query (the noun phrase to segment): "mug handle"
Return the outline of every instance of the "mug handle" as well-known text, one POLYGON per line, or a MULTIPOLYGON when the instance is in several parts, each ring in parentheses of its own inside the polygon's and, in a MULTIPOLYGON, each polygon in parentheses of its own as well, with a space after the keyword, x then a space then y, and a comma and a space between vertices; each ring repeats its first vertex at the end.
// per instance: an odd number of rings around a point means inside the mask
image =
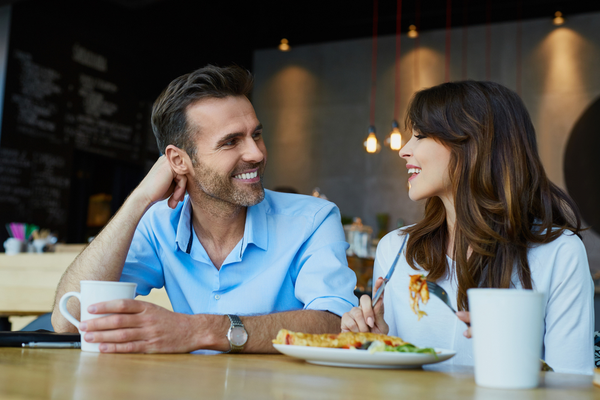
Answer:
POLYGON ((79 329, 80 322, 71 315, 67 309, 67 302, 70 297, 77 297, 81 304, 81 298, 79 292, 69 292, 64 294, 61 299, 59 303, 59 309, 62 315, 70 322, 79 329))

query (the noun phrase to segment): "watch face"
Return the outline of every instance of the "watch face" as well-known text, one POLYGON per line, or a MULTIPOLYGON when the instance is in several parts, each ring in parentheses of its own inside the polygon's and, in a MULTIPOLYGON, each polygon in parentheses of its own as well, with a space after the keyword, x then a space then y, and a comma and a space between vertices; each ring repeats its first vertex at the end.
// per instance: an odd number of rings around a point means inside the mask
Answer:
POLYGON ((239 326, 235 326, 231 328, 229 339, 235 346, 241 346, 245 344, 248 338, 248 335, 246 331, 243 327, 239 326))

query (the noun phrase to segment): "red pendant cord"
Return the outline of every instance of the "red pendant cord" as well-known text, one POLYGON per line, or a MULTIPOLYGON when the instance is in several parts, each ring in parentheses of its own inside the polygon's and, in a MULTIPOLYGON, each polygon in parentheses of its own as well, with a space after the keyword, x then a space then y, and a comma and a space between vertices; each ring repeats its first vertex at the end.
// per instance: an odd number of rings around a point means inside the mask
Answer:
POLYGON ((451 13, 452 11, 451 0, 446 0, 446 33, 445 48, 446 46, 445 53, 445 82, 450 82, 450 66, 451 44, 451 13))
POLYGON ((486 75, 486 80, 491 81, 491 0, 487 0, 487 6, 486 29, 486 46, 485 53, 486 75))
POLYGON ((415 26, 418 33, 419 33, 415 39, 414 52, 414 69, 415 87, 417 90, 420 89, 419 60, 420 37, 420 0, 416 0, 415 22, 415 26))
POLYGON ((521 21, 522 17, 522 1, 520 0, 518 1, 517 20, 516 47, 516 85, 517 93, 521 96, 522 85, 522 75, 521 77, 522 69, 521 49, 522 29, 521 21))
POLYGON ((467 13, 468 6, 468 0, 463 0, 463 17, 462 40, 462 80, 466 80, 468 75, 467 71, 468 65, 467 67, 468 57, 468 11, 467 13))
POLYGON ((402 4, 402 0, 397 0, 396 30, 396 43, 395 66, 395 93, 394 110, 393 114, 394 116, 394 120, 398 121, 398 117, 400 102, 400 65, 401 43, 401 22, 402 4))
POLYGON ((373 0, 373 29, 372 52, 372 67, 371 90, 371 100, 370 121, 370 125, 373 126, 375 125, 375 111, 376 89, 377 63, 377 35, 378 13, 378 0, 373 0))

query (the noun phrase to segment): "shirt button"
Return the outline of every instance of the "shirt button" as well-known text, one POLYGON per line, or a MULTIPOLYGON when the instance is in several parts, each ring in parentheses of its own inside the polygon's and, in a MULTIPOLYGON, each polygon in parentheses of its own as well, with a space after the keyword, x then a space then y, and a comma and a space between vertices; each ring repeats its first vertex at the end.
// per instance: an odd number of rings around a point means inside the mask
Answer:
POLYGON ((215 300, 219 300, 221 297, 221 296, 217 294, 217 295, 214 296, 215 300))

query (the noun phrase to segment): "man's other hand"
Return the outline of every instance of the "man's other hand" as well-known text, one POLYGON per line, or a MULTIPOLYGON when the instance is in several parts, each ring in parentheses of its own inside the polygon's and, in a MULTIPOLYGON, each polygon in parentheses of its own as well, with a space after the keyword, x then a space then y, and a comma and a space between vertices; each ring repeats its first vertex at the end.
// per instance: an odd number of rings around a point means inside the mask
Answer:
POLYGON ((156 162, 136 190, 143 196, 148 204, 151 205, 159 201, 169 198, 168 205, 174 209, 180 201, 183 201, 186 191, 187 177, 176 173, 172 168, 166 157, 163 154, 156 162))

